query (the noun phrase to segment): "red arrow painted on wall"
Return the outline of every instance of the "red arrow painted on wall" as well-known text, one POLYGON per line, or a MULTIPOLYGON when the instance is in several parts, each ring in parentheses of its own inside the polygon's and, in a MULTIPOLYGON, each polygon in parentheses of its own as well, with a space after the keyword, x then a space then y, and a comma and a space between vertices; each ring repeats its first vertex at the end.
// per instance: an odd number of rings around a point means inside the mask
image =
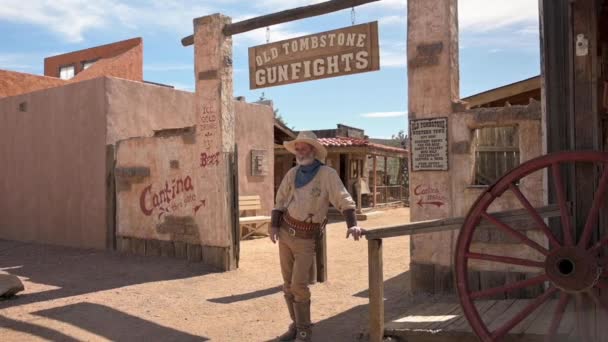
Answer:
POLYGON ((416 203, 421 207, 423 207, 423 205, 435 205, 439 208, 445 204, 444 202, 436 201, 432 201, 426 202, 421 199, 416 203))

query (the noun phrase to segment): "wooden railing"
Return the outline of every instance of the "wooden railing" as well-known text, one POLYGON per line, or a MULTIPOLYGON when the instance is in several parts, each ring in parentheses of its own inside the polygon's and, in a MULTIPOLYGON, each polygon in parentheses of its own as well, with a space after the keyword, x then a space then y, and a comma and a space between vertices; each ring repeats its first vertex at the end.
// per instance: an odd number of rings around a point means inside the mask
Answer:
POLYGON ((409 191, 404 186, 400 185, 390 185, 386 186, 376 186, 376 204, 382 204, 395 202, 406 201, 409 197, 409 191))
MULTIPOLYGON (((384 329, 384 290, 382 244, 383 239, 388 238, 454 230, 459 230, 466 219, 463 217, 418 222, 409 224, 392 226, 371 230, 364 234, 368 242, 369 297, 369 337, 369 341, 374 342, 379 342, 383 341, 384 329)), ((523 209, 496 213, 492 215, 506 224, 529 224, 530 227, 534 227, 535 225, 527 210, 523 209)), ((536 209, 539 214, 542 218, 547 218, 560 216, 560 211, 558 205, 551 205, 536 209)), ((489 228, 494 227, 492 223, 482 219, 479 228, 489 228)))

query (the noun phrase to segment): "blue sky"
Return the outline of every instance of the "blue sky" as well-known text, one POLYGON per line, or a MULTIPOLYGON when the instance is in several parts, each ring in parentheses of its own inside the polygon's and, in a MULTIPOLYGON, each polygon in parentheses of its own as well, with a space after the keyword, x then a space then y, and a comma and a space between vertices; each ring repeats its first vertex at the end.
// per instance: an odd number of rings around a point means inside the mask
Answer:
MULTIPOLYGON (((232 0, 138 1, 107 0, 87 1, 65 0, 0 0, 0 68, 42 75, 44 57, 141 36, 144 40, 144 79, 173 85, 177 88, 192 91, 194 82, 193 47, 181 47, 180 39, 192 33, 192 18, 219 12, 232 17, 234 21, 322 1, 316 0, 269 0, 247 1, 232 0)), ((379 20, 381 71, 250 91, 248 82, 247 47, 266 43, 266 30, 262 29, 234 36, 235 96, 245 96, 249 102, 256 100, 263 94, 271 99, 289 124, 299 130, 333 128, 338 123, 363 128, 370 137, 386 138, 407 127, 406 0, 383 0, 356 8, 356 24, 379 20)), ((540 73, 539 49, 538 4, 537 0, 459 0, 461 98, 469 95, 536 75, 540 73)), ((351 25, 351 11, 346 10, 332 14, 270 27, 270 40, 274 41, 351 25)))

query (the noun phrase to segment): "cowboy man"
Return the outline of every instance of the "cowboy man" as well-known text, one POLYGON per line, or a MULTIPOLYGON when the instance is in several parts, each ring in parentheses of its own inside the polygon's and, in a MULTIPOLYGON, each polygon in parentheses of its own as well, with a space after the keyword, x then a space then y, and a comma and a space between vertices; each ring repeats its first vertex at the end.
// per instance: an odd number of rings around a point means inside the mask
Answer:
POLYGON ((351 236, 358 241, 364 232, 357 224, 355 210, 356 206, 351 196, 345 188, 336 171, 322 163, 327 155, 327 151, 312 132, 301 132, 295 140, 284 143, 285 148, 296 156, 297 166, 289 170, 282 181, 276 196, 276 205, 272 212, 270 238, 273 243, 279 242, 280 265, 284 282, 283 289, 286 302, 292 322, 287 332, 279 337, 278 341, 311 341, 310 299, 309 280, 310 271, 315 262, 316 239, 322 231, 326 222, 326 217, 330 203, 345 216, 348 230, 345 238, 351 236))

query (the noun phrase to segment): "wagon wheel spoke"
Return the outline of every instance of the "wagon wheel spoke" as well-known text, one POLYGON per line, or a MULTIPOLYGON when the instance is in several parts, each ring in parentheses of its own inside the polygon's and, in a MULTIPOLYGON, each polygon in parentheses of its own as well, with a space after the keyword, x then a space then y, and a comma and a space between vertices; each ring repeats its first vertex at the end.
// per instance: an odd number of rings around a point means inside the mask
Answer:
POLYGON ((587 293, 595 303, 598 307, 600 307, 605 314, 608 315, 608 303, 607 303, 600 298, 597 294, 594 289, 591 289, 587 291, 587 293))
POLYGON ((528 246, 536 250, 545 256, 549 254, 548 250, 518 231, 517 231, 508 225, 498 219, 487 213, 482 213, 482 217, 492 223, 506 233, 509 234, 528 246))
POLYGON ((550 279, 544 274, 539 276, 525 280, 512 283, 502 286, 491 288, 485 290, 474 292, 470 295, 472 299, 477 299, 491 296, 502 293, 507 293, 519 289, 534 286, 542 283, 550 279))
POLYGON ((608 189, 608 167, 604 167, 604 171, 600 180, 599 186, 595 195, 593 203, 588 215, 583 231, 581 238, 578 244, 581 247, 586 248, 593 231, 593 229, 599 219, 599 214, 600 210, 604 204, 606 198, 606 194, 608 189))
POLYGON ((566 292, 562 292, 557 306, 555 310, 552 318, 550 327, 547 335, 545 339, 546 342, 553 342, 555 339, 555 335, 560 324, 564 313, 570 298, 570 297, 566 292))
POLYGON ((492 337, 494 340, 498 340, 502 338, 507 333, 523 320, 536 310, 540 306, 546 302, 554 293, 558 291, 556 287, 552 287, 542 295, 536 298, 533 302, 529 304, 521 311, 510 320, 501 327, 492 333, 492 337))
POLYGON ((589 250, 591 253, 595 253, 604 246, 607 245, 608 245, 608 238, 606 238, 599 241, 590 248, 589 250))
POLYGON ((490 261, 508 264, 524 266, 542 268, 543 268, 545 263, 536 261, 525 259, 510 257, 478 253, 469 252, 466 255, 467 258, 481 260, 490 261))
POLYGON ((599 280, 595 286, 596 288, 601 289, 608 289, 608 282, 607 282, 600 280, 599 280))
MULTIPOLYGON (((577 335, 578 342, 587 342, 601 331, 602 325, 597 326, 593 318, 608 315, 608 299, 599 294, 608 291, 608 234, 597 238, 595 229, 608 201, 608 153, 571 151, 547 155, 524 163, 512 170, 482 194, 471 208, 464 222, 458 238, 455 263, 457 287, 464 315, 481 341, 497 341, 505 338, 538 314, 547 316, 547 326, 543 328, 546 334, 545 341, 554 341, 566 334, 577 335), (589 199, 590 205, 588 216, 583 218, 575 217, 568 202, 569 189, 564 182, 569 179, 571 167, 580 163, 600 166, 597 186, 594 197, 589 199), (546 171, 544 177, 550 176, 549 186, 555 194, 555 200, 550 203, 559 209, 559 233, 549 223, 542 212, 533 206, 535 202, 525 196, 526 192, 517 185, 521 179, 539 171, 546 171), (514 314, 501 314, 500 319, 491 324, 483 320, 483 312, 475 305, 475 301, 487 299, 497 295, 514 294, 526 288, 539 287, 547 284, 548 288, 536 298, 508 310, 514 314), (496 214, 487 212, 506 191, 512 193, 523 210, 523 219, 530 222, 531 228, 542 232, 541 242, 526 231, 520 230, 516 222, 520 221, 520 213, 512 221, 496 214), (471 273, 484 268, 489 265, 493 270, 508 272, 535 272, 532 279, 523 279, 489 288, 480 282, 476 283, 471 273), (504 253, 490 250, 474 250, 475 243, 482 242, 475 234, 482 229, 491 229, 527 248, 503 249, 504 253), (581 223, 580 239, 574 224, 575 218, 581 223), (543 309, 550 301, 552 307, 543 309)), ((542 183, 534 180, 534 187, 542 183)))
POLYGON ((513 192, 520 202, 529 213, 532 217, 534 221, 538 224, 538 228, 546 235, 549 240, 550 244, 554 247, 560 247, 561 245, 560 243, 547 225, 544 220, 537 211, 531 204, 518 187, 514 184, 510 184, 509 189, 513 192))
POLYGON ((573 245, 572 231, 572 227, 568 207, 566 201, 566 195, 563 183, 560 166, 558 163, 554 163, 552 166, 553 183, 555 188, 559 206, 564 238, 564 245, 569 246, 573 245))
POLYGON ((575 295, 575 301, 576 323, 578 337, 582 339, 583 342, 590 342, 591 340, 586 324, 584 324, 588 322, 584 318, 584 312, 585 304, 584 306, 582 295, 579 293, 575 295))

